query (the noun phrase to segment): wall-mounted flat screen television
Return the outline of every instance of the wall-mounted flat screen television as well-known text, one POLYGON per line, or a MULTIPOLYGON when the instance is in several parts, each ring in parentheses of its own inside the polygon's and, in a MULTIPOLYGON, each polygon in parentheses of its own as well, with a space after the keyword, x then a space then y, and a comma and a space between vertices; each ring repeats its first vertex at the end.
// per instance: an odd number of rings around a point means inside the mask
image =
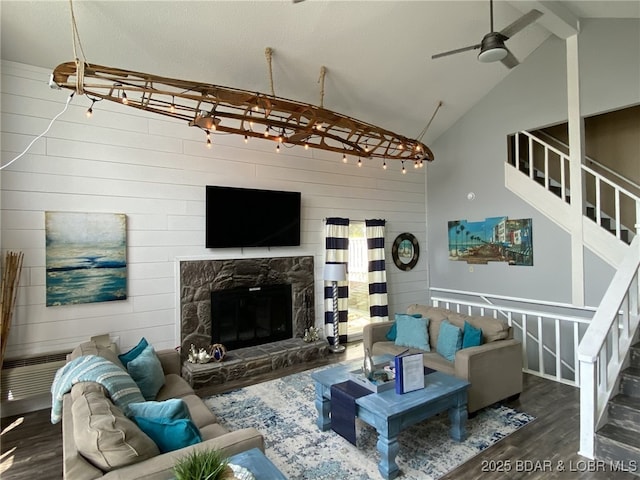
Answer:
POLYGON ((301 192, 252 189, 209 185, 206 189, 206 235, 205 244, 207 248, 294 246, 300 246, 301 192))

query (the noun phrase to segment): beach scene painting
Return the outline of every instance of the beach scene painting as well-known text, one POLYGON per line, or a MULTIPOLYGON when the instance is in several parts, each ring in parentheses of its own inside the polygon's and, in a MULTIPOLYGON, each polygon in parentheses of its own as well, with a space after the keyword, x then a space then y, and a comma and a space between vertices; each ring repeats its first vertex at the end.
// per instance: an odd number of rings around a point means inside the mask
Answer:
POLYGON ((127 298, 126 229, 126 214, 100 213, 50 212, 45 212, 46 256, 46 305, 50 306, 123 300, 127 298))
POLYGON ((486 264, 490 262, 505 262, 510 265, 523 266, 533 266, 532 219, 510 219, 505 216, 487 218, 483 221, 471 222, 460 220, 448 221, 448 240, 449 260, 464 261, 470 264, 486 264))

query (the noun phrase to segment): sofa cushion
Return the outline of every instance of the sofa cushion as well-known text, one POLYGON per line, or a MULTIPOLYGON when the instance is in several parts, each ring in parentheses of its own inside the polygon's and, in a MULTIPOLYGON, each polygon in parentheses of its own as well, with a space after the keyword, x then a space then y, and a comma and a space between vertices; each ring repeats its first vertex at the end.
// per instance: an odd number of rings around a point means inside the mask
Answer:
POLYGON ((132 417, 136 423, 157 445, 161 453, 164 453, 180 449, 198 443, 202 441, 199 431, 191 419, 176 419, 156 418, 132 417))
POLYGON ((491 317, 483 316, 475 316, 469 317, 468 321, 476 328, 482 329, 483 343, 488 343, 499 340, 510 338, 511 330, 508 323, 502 321, 491 317))
POLYGON ((469 322, 465 321, 464 325, 463 332, 462 348, 466 348, 481 345, 482 341, 482 330, 478 328, 473 327, 469 322))
POLYGON ((216 416, 206 405, 201 398, 194 394, 191 394, 181 398, 187 406, 191 418, 194 423, 199 429, 209 424, 215 423, 218 421, 216 416))
POLYGON ((443 320, 441 324, 438 338, 436 351, 446 359, 452 362, 454 361, 456 352, 462 348, 462 330, 458 327, 454 325, 447 320, 443 320))
POLYGON ((165 379, 164 373, 162 366, 151 345, 147 345, 141 353, 133 359, 127 362, 127 370, 140 389, 145 400, 155 400, 160 388, 164 385, 165 379))
POLYGON ((115 343, 113 348, 103 346, 97 344, 93 341, 87 341, 79 345, 71 352, 67 358, 69 362, 80 356, 93 355, 99 356, 108 360, 109 360, 121 368, 126 371, 126 369, 120 360, 115 350, 115 343))
POLYGON ((139 356, 144 350, 148 345, 148 343, 145 337, 142 337, 136 346, 131 349, 125 353, 119 355, 118 358, 126 368, 128 363, 139 356))
POLYGON ((130 420, 101 392, 95 389, 88 381, 74 385, 75 390, 88 389, 82 394, 76 391, 76 398, 72 405, 73 432, 76 448, 81 455, 94 465, 104 471, 108 471, 145 460, 157 456, 159 451, 155 443, 146 435, 130 420))
POLYGON ((156 401, 162 401, 171 398, 180 398, 194 393, 193 389, 185 379, 176 374, 166 374, 164 384, 159 391, 156 397, 156 401))
POLYGON ((415 317, 410 315, 396 314, 396 318, 397 332, 395 342, 396 346, 402 346, 420 349, 426 351, 430 351, 428 325, 430 319, 419 317, 415 317))

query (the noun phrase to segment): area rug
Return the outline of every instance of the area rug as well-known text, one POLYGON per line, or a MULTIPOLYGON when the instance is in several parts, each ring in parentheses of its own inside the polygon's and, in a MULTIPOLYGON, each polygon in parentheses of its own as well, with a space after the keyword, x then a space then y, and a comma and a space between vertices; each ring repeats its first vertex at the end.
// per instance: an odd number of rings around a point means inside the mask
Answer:
MULTIPOLYGON (((232 430, 254 426, 264 434, 266 455, 290 480, 364 480, 381 478, 378 468, 379 456, 376 448, 377 436, 375 429, 358 420, 356 425, 357 433, 357 446, 353 445, 331 430, 322 433, 316 425, 317 413, 314 402, 315 394, 314 383, 310 376, 311 370, 206 398, 205 403, 218 416, 220 423, 232 430)), ((534 419, 530 415, 499 404, 482 410, 467 422, 468 439, 460 444, 450 439, 448 414, 444 413, 405 430, 399 436, 400 449, 396 459, 403 480, 424 480, 437 479, 534 419)))

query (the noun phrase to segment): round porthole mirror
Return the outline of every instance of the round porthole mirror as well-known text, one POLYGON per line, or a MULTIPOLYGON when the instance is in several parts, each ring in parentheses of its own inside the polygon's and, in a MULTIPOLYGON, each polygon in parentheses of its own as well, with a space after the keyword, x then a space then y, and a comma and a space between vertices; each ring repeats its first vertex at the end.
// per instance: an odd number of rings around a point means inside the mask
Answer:
POLYGON ((392 247, 392 256, 395 264, 400 270, 408 271, 414 268, 418 261, 419 255, 419 245, 415 236, 410 233, 401 233, 395 240, 392 247))

